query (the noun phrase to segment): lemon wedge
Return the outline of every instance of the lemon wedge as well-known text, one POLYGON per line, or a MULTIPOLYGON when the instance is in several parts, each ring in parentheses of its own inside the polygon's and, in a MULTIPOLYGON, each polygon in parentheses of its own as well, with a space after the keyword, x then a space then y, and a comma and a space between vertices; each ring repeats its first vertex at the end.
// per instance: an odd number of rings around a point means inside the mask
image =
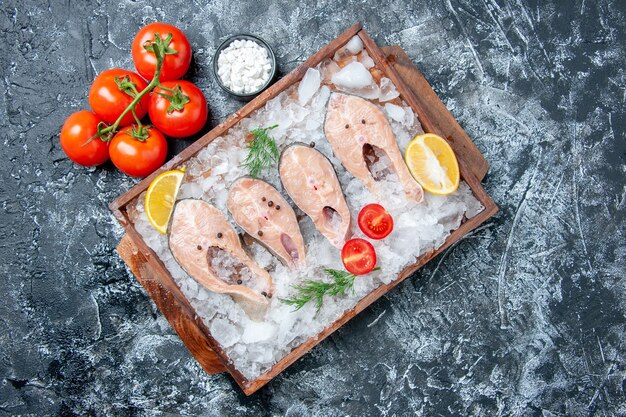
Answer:
POLYGON ((168 225, 173 209, 177 194, 184 177, 184 166, 182 169, 166 171, 157 176, 150 185, 145 196, 144 205, 147 218, 154 228, 158 230, 161 234, 166 234, 168 225))
POLYGON ((456 191, 459 185, 460 179, 460 173, 457 159, 452 149, 446 140, 436 134, 428 133, 416 136, 409 144, 405 153, 405 161, 411 173, 417 182, 427 191, 437 195, 447 195, 456 191))

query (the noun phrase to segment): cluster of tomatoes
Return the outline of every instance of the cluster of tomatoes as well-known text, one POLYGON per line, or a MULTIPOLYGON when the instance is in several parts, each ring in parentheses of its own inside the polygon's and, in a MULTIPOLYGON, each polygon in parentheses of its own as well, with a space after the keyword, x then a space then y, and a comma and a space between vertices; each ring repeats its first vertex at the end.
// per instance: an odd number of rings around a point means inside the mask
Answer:
POLYGON ((137 73, 123 69, 114 68, 104 71, 95 78, 89 92, 89 103, 92 111, 82 110, 70 115, 63 125, 60 136, 60 142, 64 151, 71 160, 83 166, 97 166, 110 159, 117 168, 128 175, 145 178, 165 162, 168 147, 165 135, 175 138, 187 137, 198 133, 204 126, 208 117, 207 103, 202 91, 191 82, 179 79, 188 71, 192 56, 192 50, 189 41, 183 32, 174 26, 162 23, 152 23, 139 30, 132 43, 132 57, 137 73), (151 125, 140 122, 148 113, 151 125))
MULTIPOLYGON (((345 243, 342 249, 341 254, 342 261, 347 271, 355 275, 363 275, 373 271, 376 266, 377 260, 375 249, 369 241, 361 238, 354 238, 345 243)), ((368 237, 372 239, 379 240, 385 238, 392 232, 394 223, 392 217, 383 206, 376 204, 367 204, 360 212, 358 218, 358 225, 362 232, 368 237)))

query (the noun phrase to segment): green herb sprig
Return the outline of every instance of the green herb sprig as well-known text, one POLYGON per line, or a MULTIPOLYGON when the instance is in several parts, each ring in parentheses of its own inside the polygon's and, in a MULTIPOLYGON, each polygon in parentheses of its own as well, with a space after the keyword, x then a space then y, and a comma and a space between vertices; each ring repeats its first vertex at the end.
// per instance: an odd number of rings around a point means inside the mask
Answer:
MULTIPOLYGON (((319 312, 323 304, 323 299, 325 295, 334 296, 345 296, 349 289, 354 290, 353 286, 357 275, 344 271, 327 268, 323 270, 325 274, 332 278, 332 282, 326 282, 311 280, 306 281, 302 284, 293 286, 297 293, 294 297, 290 298, 281 299, 281 302, 294 307, 295 311, 299 310, 310 301, 314 300, 316 307, 316 311, 319 312)), ((374 270, 380 270, 377 266, 374 270)))
POLYGON ((254 137, 248 144, 248 153, 244 161, 244 165, 248 168, 250 176, 257 178, 264 169, 268 168, 278 161, 279 153, 275 140, 268 133, 268 131, 277 127, 279 125, 274 125, 269 127, 252 129, 250 132, 254 137))

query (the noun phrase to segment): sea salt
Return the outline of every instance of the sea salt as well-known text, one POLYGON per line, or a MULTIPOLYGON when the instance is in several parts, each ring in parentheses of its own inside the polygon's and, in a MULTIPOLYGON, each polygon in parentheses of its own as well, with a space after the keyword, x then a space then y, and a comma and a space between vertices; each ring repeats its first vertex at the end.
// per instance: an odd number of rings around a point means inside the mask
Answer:
POLYGON ((237 39, 221 51, 218 57, 218 75, 223 84, 233 92, 241 94, 250 94, 259 91, 267 82, 271 75, 272 66, 268 51, 265 47, 252 40, 241 40, 237 39))
MULTIPOLYGON (((463 181, 456 192, 444 197, 427 193, 421 205, 406 199, 402 188, 389 167, 389 161, 380 155, 369 157, 379 181, 380 195, 372 194, 338 162, 325 138, 322 127, 331 89, 340 89, 340 85, 332 85, 329 80, 340 72, 338 63, 326 59, 316 68, 320 75, 320 88, 296 85, 287 89, 209 144, 186 162, 187 173, 177 198, 200 198, 219 208, 237 229, 226 208, 227 189, 236 178, 248 174, 242 162, 247 154, 245 136, 250 129, 279 123, 278 127, 271 131, 280 150, 294 142, 315 143, 315 147, 329 158, 336 171, 353 219, 351 232, 354 237, 364 237, 355 221, 361 207, 372 202, 380 202, 394 217, 394 230, 388 238, 373 242, 381 270, 360 277, 355 281, 354 290, 341 297, 326 297, 319 313, 312 302, 297 311, 279 300, 294 295, 293 286, 309 279, 329 281, 323 268, 343 269, 339 252, 316 229, 311 220, 295 207, 306 248, 306 267, 296 272, 289 270, 260 244, 245 245, 251 258, 270 273, 273 279, 274 291, 265 321, 253 322, 231 297, 206 290, 182 270, 170 252, 166 236, 156 231, 147 220, 143 207, 144 193, 138 197, 128 210, 136 229, 166 267, 200 318, 207 326, 236 368, 248 379, 255 379, 300 344, 316 335, 373 290, 394 280, 400 271, 419 256, 442 245, 452 230, 457 229, 464 218, 470 218, 484 209, 463 181), (299 97, 311 94, 313 95, 302 104, 299 97)), ((388 117, 402 152, 415 135, 423 131, 410 106, 401 101, 400 105, 389 103, 380 106, 388 117)), ((382 88, 373 80, 364 75, 365 65, 358 62, 361 80, 342 80, 359 90, 382 88)), ((262 177, 285 195, 275 168, 263 173, 262 177)), ((228 260, 222 259, 219 268, 232 268, 228 260)), ((366 51, 360 50, 361 59, 366 51)))

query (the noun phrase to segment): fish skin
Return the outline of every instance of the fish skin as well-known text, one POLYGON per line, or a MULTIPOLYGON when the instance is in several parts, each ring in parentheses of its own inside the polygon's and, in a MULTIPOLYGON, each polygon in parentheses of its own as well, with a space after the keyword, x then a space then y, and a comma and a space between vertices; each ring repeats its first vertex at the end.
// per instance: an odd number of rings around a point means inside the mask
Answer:
POLYGON ((169 236, 169 246, 174 258, 188 274, 207 289, 214 292, 229 295, 239 304, 252 320, 261 320, 265 314, 269 305, 268 297, 272 296, 272 279, 270 275, 247 255, 241 245, 239 235, 220 210, 205 201, 193 199, 185 199, 177 202, 173 212, 169 236), (259 285, 267 293, 267 297, 256 291, 244 285, 230 284, 219 278, 209 266, 208 253, 210 247, 217 247, 228 252, 237 258, 244 265, 250 269, 259 280, 259 285), (217 233, 221 233, 221 238, 217 237, 217 233))
POLYGON ((304 242, 295 213, 290 205, 280 193, 270 184, 262 180, 250 177, 243 177, 236 180, 231 186, 228 193, 227 206, 235 222, 247 233, 267 248, 284 264, 293 269, 298 269, 305 266, 305 251, 304 242), (291 239, 292 250, 285 247, 285 235, 291 239), (272 205, 268 206, 271 200, 272 205), (262 235, 257 234, 261 231, 262 235), (266 200, 262 200, 263 196, 266 200))
POLYGON ((419 203, 423 201, 424 193, 422 187, 415 180, 406 166, 389 122, 382 111, 372 103, 358 96, 333 92, 328 102, 324 126, 324 133, 332 148, 335 155, 352 175, 362 181, 372 193, 379 195, 379 190, 377 182, 372 176, 363 157, 363 145, 369 144, 383 150, 391 160, 393 168, 396 173, 408 199, 414 200, 419 203))
POLYGON ((351 216, 336 174, 332 165, 328 158, 315 149, 305 144, 292 144, 284 149, 279 160, 279 173, 283 187, 295 204, 311 218, 318 231, 328 239, 333 246, 341 249, 350 235, 351 216), (330 207, 340 215, 341 221, 335 230, 330 223, 324 207, 330 207))

